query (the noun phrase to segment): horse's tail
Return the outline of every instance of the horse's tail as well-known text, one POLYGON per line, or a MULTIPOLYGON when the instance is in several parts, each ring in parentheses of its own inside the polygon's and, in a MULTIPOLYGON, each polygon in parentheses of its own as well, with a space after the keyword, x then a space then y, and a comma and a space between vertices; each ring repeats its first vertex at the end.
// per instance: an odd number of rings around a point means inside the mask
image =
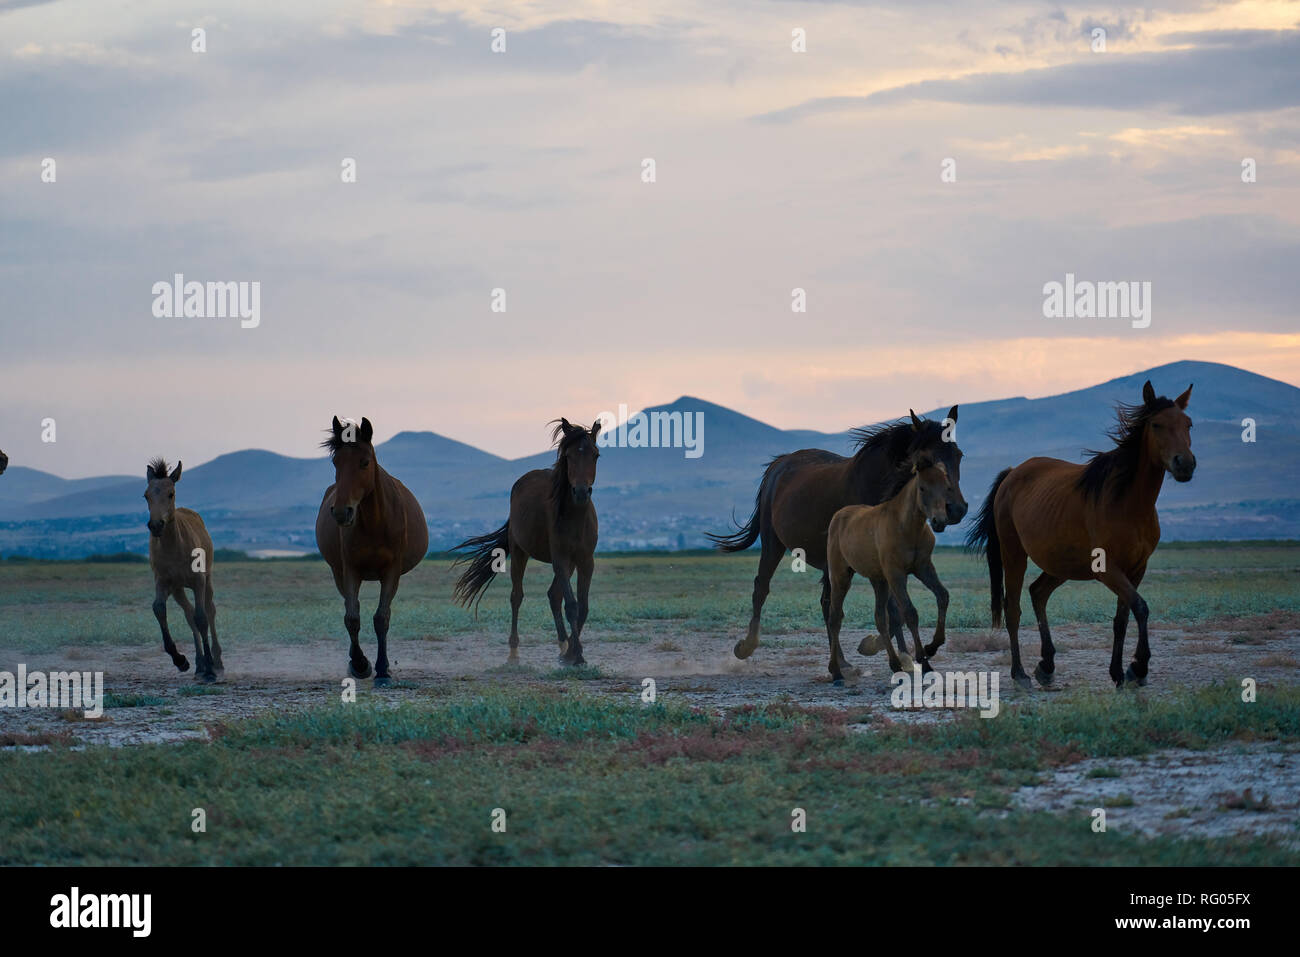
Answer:
POLYGON ((968 533, 966 543, 968 548, 985 556, 989 569, 991 596, 992 625, 996 628, 1001 625, 1003 605, 1003 565, 996 525, 994 503, 998 489, 1012 469, 1008 467, 997 475, 979 512, 975 523, 968 533))
POLYGON ((472 553, 459 559, 453 567, 469 562, 468 567, 456 581, 453 591, 454 600, 463 607, 473 603, 477 613, 477 604, 497 573, 494 564, 503 557, 509 546, 508 521, 495 531, 468 539, 454 547, 453 552, 468 548, 472 553), (499 548, 502 554, 495 554, 499 548))
POLYGON ((736 532, 729 534, 706 533, 706 537, 710 539, 719 550, 726 552, 737 552, 750 548, 759 537, 761 524, 760 520, 761 504, 771 465, 765 472, 756 495, 754 510, 749 521, 743 527, 737 523, 733 511, 732 522, 738 527, 736 532))

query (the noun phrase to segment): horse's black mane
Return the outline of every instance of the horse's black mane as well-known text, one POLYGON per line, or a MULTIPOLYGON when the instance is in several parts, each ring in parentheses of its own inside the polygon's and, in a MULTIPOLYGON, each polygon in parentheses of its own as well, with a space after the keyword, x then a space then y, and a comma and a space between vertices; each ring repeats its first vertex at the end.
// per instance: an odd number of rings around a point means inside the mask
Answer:
POLYGON ((148 469, 151 469, 156 477, 165 477, 169 475, 170 469, 166 460, 160 457, 154 457, 148 464, 148 469))
POLYGON ((854 441, 856 451, 854 457, 860 462, 865 456, 875 453, 883 454, 893 469, 883 502, 898 493, 911 477, 911 454, 917 450, 934 447, 941 448, 943 444, 943 424, 927 419, 921 420, 921 429, 914 429, 909 419, 895 422, 854 429, 850 433, 854 441))
POLYGON ((327 430, 329 437, 322 441, 319 447, 328 451, 332 460, 339 451, 350 448, 354 449, 361 445, 359 435, 354 441, 350 442, 344 440, 341 433, 337 434, 332 430, 327 430))
POLYGON ((1088 498, 1100 499, 1107 480, 1113 477, 1112 498, 1120 497, 1132 484, 1136 476, 1141 450, 1142 437, 1149 421, 1156 414, 1174 406, 1175 402, 1165 397, 1159 397, 1148 403, 1133 405, 1118 403, 1116 407, 1116 424, 1106 433, 1117 444, 1114 449, 1105 451, 1085 450, 1084 454, 1092 455, 1076 485, 1088 498))

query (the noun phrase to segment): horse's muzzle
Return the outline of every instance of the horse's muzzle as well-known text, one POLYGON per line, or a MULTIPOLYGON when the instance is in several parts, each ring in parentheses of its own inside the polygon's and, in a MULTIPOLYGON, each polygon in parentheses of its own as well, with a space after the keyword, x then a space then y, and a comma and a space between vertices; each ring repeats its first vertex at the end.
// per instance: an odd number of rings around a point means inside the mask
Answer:
POLYGON ((1170 471, 1176 481, 1182 483, 1190 481, 1196 468, 1196 458, 1192 455, 1185 456, 1181 455, 1174 455, 1170 471))
POLYGON ((163 521, 155 521, 151 520, 146 524, 152 536, 156 538, 161 537, 165 524, 163 521))
POLYGON ((930 525, 934 532, 939 533, 943 532, 946 528, 948 523, 938 518, 930 518, 930 525))
POLYGON ((350 506, 340 508, 338 507, 331 508, 331 513, 337 524, 342 527, 346 527, 350 526, 355 522, 356 516, 356 509, 350 506))
POLYGON ((964 502, 954 504, 948 503, 946 507, 947 524, 952 525, 960 523, 965 517, 968 511, 968 505, 964 502))
POLYGON ((574 485, 572 489, 573 498, 576 504, 585 504, 591 499, 592 493, 592 486, 580 486, 574 485))

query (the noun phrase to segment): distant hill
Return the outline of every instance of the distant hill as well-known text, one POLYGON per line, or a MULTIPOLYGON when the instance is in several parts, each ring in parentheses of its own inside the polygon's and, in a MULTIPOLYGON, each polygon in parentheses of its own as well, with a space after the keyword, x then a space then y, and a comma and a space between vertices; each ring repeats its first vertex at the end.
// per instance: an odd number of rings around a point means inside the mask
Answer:
MULTIPOLYGON (((1060 395, 961 404, 957 436, 965 455, 961 485, 972 506, 981 501, 996 471, 1032 455, 1051 455, 1078 462, 1084 448, 1108 448, 1115 402, 1137 402, 1145 379, 1172 397, 1194 383, 1190 412, 1195 422, 1193 441, 1199 464, 1195 479, 1184 486, 1167 481, 1159 505, 1166 539, 1300 538, 1300 388, 1218 363, 1181 361, 1060 395), (1242 419, 1249 417, 1257 422, 1257 443, 1242 443, 1242 419)), ((704 532, 725 529, 732 513, 747 519, 764 465, 775 455, 809 446, 849 454, 853 445, 850 434, 780 429, 703 399, 686 396, 646 412, 704 413, 703 455, 688 459, 681 448, 619 448, 627 426, 615 430, 615 445, 602 454, 596 490, 603 548, 672 548, 705 546, 704 532)), ((185 469, 180 500, 202 512, 218 546, 234 548, 314 549, 313 518, 332 473, 324 457, 302 459, 246 449, 185 469)), ((0 481, 0 552, 58 557, 147 548, 142 477, 114 476, 69 480, 12 464, 0 481)), ((552 450, 511 461, 431 432, 402 432, 377 447, 379 462, 411 488, 426 510, 434 550, 501 523, 507 515, 509 487, 527 469, 550 467, 552 450)), ((940 541, 956 544, 962 529, 947 531, 940 541)), ((924 414, 937 420, 947 413, 947 405, 924 414)))

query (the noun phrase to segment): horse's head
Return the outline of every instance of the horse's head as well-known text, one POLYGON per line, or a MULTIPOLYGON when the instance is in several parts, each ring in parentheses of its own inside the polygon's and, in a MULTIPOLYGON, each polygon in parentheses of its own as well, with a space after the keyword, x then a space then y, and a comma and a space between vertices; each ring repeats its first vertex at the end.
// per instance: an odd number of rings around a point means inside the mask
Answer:
POLYGON ((952 505, 950 495, 951 482, 946 465, 942 462, 935 461, 928 453, 921 453, 913 459, 913 471, 915 476, 917 505, 922 514, 936 531, 941 531, 946 526, 952 505))
POLYGON ((3 474, 7 468, 8 462, 8 456, 0 449, 0 474, 3 474))
POLYGON ((165 460, 158 457, 147 465, 147 486, 144 496, 149 506, 149 519, 146 525, 154 538, 161 537, 167 524, 174 519, 175 507, 175 484, 180 480, 182 472, 182 464, 179 460, 175 468, 169 473, 165 460))
POLYGON ((1151 381, 1146 381, 1143 390, 1143 408, 1147 422, 1144 438, 1146 456, 1149 461, 1157 462, 1179 482, 1191 481, 1197 462, 1191 448, 1190 432, 1192 421, 1185 411, 1190 398, 1191 386, 1174 400, 1156 396, 1151 381))
MULTIPOLYGON (((912 429, 912 442, 908 452, 914 471, 921 471, 921 464, 927 462, 932 466, 943 466, 940 473, 944 486, 941 509, 934 513, 926 513, 935 532, 942 532, 948 525, 960 523, 968 512, 968 505, 960 489, 960 468, 963 455, 952 435, 951 427, 942 424, 919 419, 913 411, 909 409, 912 429)), ((958 406, 953 405, 946 418, 955 426, 958 416, 958 406)))
POLYGON ((352 526, 356 520, 361 502, 374 490, 377 471, 373 443, 373 427, 368 418, 363 418, 359 425, 353 422, 342 423, 336 415, 332 421, 331 435, 321 445, 330 451, 335 470, 334 492, 329 506, 332 515, 340 527, 352 526))
POLYGON ((590 430, 561 418, 552 433, 553 441, 558 440, 556 467, 556 494, 568 494, 575 504, 582 505, 590 500, 595 480, 599 451, 596 440, 602 424, 598 418, 590 430))

